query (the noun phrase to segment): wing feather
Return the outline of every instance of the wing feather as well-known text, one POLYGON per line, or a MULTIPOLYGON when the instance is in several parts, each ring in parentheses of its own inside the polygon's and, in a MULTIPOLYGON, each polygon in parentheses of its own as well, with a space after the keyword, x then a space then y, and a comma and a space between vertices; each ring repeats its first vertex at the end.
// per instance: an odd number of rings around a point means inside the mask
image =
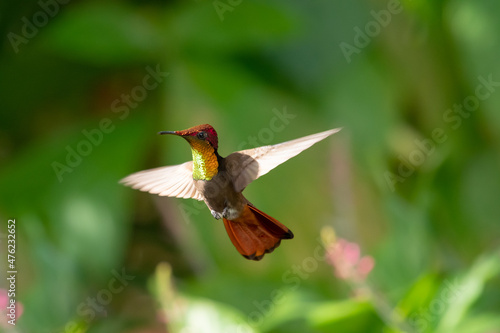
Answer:
POLYGON ((232 176, 236 191, 240 192, 249 184, 254 180, 266 174, 279 165, 320 141, 335 133, 339 132, 342 128, 337 128, 289 141, 274 145, 265 146, 236 152, 230 155, 226 159, 227 167, 232 176))
POLYGON ((193 162, 191 161, 178 165, 162 167, 138 172, 130 175, 120 181, 123 184, 142 191, 147 192, 161 196, 166 196, 182 198, 191 198, 199 200, 203 200, 202 196, 196 189, 192 176, 193 162))

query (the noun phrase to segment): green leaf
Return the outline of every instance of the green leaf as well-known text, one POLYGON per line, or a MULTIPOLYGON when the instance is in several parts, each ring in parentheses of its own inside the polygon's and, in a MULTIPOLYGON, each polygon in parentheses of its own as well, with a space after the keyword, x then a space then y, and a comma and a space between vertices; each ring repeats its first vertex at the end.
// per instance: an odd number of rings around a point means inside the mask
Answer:
POLYGON ((460 325, 454 329, 453 333, 483 333, 487 332, 490 333, 498 332, 498 328, 500 327, 500 317, 496 314, 492 313, 490 314, 483 314, 469 317, 462 321, 460 325))
POLYGON ((398 309, 401 313, 406 315, 410 315, 419 308, 426 306, 432 299, 438 290, 439 286, 439 280, 435 275, 431 274, 427 274, 419 278, 417 282, 412 286, 406 296, 400 301, 398 305, 398 309))
POLYGON ((348 300, 327 302, 317 306, 309 312, 308 320, 313 327, 324 329, 328 328, 343 332, 363 332, 368 331, 368 327, 380 321, 377 317, 372 304, 367 300, 358 300, 350 299, 348 300))
POLYGON ((188 297, 177 291, 173 286, 172 269, 170 265, 166 263, 162 263, 157 266, 156 273, 151 285, 153 292, 161 305, 161 310, 168 319, 167 323, 168 331, 173 333, 192 332, 234 332, 257 333, 255 329, 246 323, 243 314, 231 307, 227 305, 207 299, 196 297, 188 297))
POLYGON ((459 326, 462 320, 472 306, 479 298, 482 294, 485 284, 489 280, 500 273, 500 253, 496 252, 491 255, 479 258, 468 272, 462 277, 457 279, 452 285, 456 287, 454 291, 450 284, 444 285, 441 294, 448 290, 455 293, 453 299, 448 300, 448 308, 441 320, 438 326, 437 332, 454 332, 459 326))

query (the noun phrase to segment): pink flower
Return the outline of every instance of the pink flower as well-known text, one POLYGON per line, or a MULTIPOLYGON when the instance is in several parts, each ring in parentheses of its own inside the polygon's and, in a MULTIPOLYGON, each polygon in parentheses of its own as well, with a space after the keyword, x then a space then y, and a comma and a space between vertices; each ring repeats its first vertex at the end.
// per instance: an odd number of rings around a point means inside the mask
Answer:
MULTIPOLYGON (((5 289, 0 289, 0 326, 7 327, 11 325, 7 322, 13 319, 14 319, 14 318, 11 318, 9 314, 10 314, 10 309, 6 308, 12 303, 10 303, 10 299, 8 295, 8 291, 5 289)), ((23 306, 20 302, 16 301, 15 303, 15 319, 19 319, 23 312, 23 306)))
POLYGON ((370 256, 365 256, 361 257, 359 245, 343 239, 339 239, 330 245, 327 251, 327 259, 334 268, 335 274, 339 278, 345 280, 350 280, 358 282, 365 280, 367 276, 373 268, 375 264, 374 259, 370 256))

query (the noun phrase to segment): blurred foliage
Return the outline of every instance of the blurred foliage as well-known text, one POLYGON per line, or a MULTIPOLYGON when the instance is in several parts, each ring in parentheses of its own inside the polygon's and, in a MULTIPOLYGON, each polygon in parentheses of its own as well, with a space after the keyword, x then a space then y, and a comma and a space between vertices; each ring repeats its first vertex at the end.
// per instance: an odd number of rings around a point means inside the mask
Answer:
POLYGON ((0 184, 1 254, 5 259, 7 220, 17 219, 17 299, 25 309, 13 332, 275 332, 451 332, 484 333, 500 332, 500 245, 498 240, 500 216, 500 37, 500 2, 492 0, 391 1, 152 1, 8 1, 0 3, 0 31, 4 38, 0 50, 0 184), (155 136, 160 130, 178 130, 209 122, 219 131, 221 156, 251 146, 276 143, 336 127, 344 130, 288 162, 250 186, 244 193, 254 204, 292 229, 296 236, 259 262, 247 262, 235 251, 220 223, 212 218, 207 208, 193 201, 155 197, 120 186, 117 181, 134 171, 187 161, 191 156, 187 145, 179 139, 155 136), (331 225, 339 236, 361 244, 362 251, 375 257, 375 267, 361 288, 335 277, 325 257, 319 230, 331 225))

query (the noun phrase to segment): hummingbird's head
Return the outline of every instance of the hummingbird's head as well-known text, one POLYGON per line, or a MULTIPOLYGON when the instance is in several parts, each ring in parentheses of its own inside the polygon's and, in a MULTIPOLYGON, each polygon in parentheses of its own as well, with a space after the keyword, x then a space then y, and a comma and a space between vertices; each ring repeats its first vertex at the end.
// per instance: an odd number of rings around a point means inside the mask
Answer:
POLYGON ((188 129, 180 131, 169 131, 159 132, 159 134, 171 134, 183 137, 190 144, 193 157, 193 179, 202 180, 211 180, 218 172, 218 156, 217 152, 218 146, 218 138, 215 130, 211 125, 205 124, 192 127, 188 129))
POLYGON ((207 124, 195 126, 185 130, 179 131, 167 131, 159 132, 159 134, 172 134, 180 136, 184 138, 189 142, 192 147, 197 146, 204 143, 209 143, 216 151, 218 148, 218 138, 217 133, 211 125, 207 124))

